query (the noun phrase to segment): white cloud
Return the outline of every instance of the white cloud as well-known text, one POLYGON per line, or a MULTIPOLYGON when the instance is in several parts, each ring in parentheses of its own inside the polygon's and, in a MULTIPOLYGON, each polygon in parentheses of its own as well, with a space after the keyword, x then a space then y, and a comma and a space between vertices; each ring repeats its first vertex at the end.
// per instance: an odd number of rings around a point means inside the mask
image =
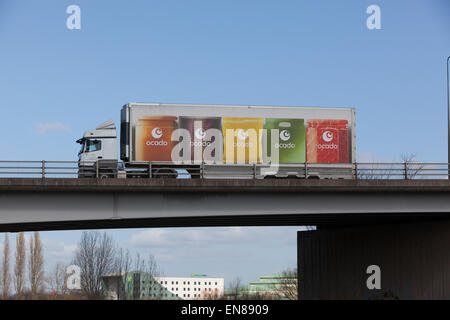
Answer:
POLYGON ((74 254, 78 247, 77 245, 67 245, 61 241, 55 241, 47 239, 42 239, 43 246, 45 255, 51 260, 55 260, 65 262, 69 262, 73 258, 74 254))
POLYGON ((131 248, 133 252, 139 252, 144 256, 148 254, 153 254, 164 275, 169 276, 186 276, 192 273, 203 273, 212 276, 224 277, 228 281, 238 275, 244 282, 256 280, 259 275, 274 273, 295 265, 297 252, 297 231, 305 230, 305 227, 206 227, 204 228, 173 228, 136 230, 130 236, 125 246, 131 248))
POLYGON ((43 135, 48 133, 51 132, 71 132, 70 128, 66 125, 60 122, 54 122, 52 123, 40 123, 36 124, 34 128, 34 132, 39 135, 43 135))
MULTIPOLYGON (((219 245, 235 245, 239 243, 252 243, 256 244, 267 243, 290 243, 295 242, 295 231, 290 236, 286 232, 286 228, 276 227, 271 228, 267 227, 218 227, 214 228, 168 229, 149 229, 137 232, 131 235, 130 244, 141 247, 150 247, 198 245, 208 245, 212 244, 219 245)), ((297 230, 304 230, 300 226, 297 230)))
POLYGON ((135 245, 141 246, 142 245, 146 246, 147 245, 162 245, 168 241, 167 236, 167 231, 163 229, 148 229, 150 230, 141 231, 136 234, 132 234, 130 242, 135 245))

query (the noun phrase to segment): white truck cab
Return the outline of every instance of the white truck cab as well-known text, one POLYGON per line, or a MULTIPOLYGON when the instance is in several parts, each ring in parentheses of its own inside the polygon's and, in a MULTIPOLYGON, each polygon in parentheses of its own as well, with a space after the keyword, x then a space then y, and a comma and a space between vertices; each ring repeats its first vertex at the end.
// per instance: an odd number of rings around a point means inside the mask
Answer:
POLYGON ((117 169, 118 156, 117 135, 116 127, 113 120, 108 120, 100 125, 94 130, 90 130, 85 132, 82 138, 76 141, 77 143, 81 144, 81 148, 78 154, 79 166, 80 170, 91 170, 97 166, 100 162, 110 167, 117 169))

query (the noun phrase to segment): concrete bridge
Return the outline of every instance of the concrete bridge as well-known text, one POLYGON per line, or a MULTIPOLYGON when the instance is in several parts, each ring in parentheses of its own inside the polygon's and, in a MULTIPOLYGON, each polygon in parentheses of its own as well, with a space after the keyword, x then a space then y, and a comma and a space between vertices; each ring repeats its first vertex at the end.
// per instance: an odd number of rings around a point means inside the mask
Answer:
POLYGON ((103 228, 156 227, 217 226, 259 226, 316 225, 320 227, 330 227, 399 221, 406 222, 450 217, 450 182, 446 180, 298 180, 294 179, 278 180, 235 180, 165 179, 0 179, 0 231, 49 230, 103 228))
POLYGON ((298 232, 299 296, 304 299, 349 298, 363 299, 391 296, 402 298, 450 298, 450 220, 450 180, 303 180, 289 179, 283 180, 121 179, 32 179, 0 178, 0 231, 54 230, 149 227, 317 225, 318 231, 298 232), (366 270, 369 265, 379 265, 381 272, 382 289, 369 290, 366 285, 366 270))

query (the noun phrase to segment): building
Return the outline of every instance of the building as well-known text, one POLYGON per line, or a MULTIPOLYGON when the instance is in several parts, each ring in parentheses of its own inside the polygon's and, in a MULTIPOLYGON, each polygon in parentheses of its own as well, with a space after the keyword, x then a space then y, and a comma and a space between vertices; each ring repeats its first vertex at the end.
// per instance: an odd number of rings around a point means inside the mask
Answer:
POLYGON ((224 292, 224 278, 192 277, 153 277, 147 273, 141 272, 129 272, 126 274, 111 274, 107 275, 102 278, 104 285, 106 299, 115 300, 121 299, 132 300, 144 299, 165 300, 200 300, 217 299, 223 296, 224 292))
POLYGON ((149 274, 141 272, 124 272, 119 274, 115 273, 109 274, 102 277, 105 299, 110 300, 127 300, 150 299, 164 299, 169 300, 178 298, 172 296, 167 289, 162 286, 154 279, 149 274))
POLYGON ((258 281, 250 282, 248 286, 244 287, 234 288, 226 290, 225 297, 230 300, 266 299, 275 300, 293 300, 298 299, 297 287, 298 289, 297 280, 297 274, 275 274, 273 275, 269 275, 261 276, 258 281))
POLYGON ((159 282, 159 284, 167 289, 167 291, 179 298, 184 300, 203 299, 216 299, 223 296, 224 292, 224 278, 192 277, 156 277, 155 280, 159 282))

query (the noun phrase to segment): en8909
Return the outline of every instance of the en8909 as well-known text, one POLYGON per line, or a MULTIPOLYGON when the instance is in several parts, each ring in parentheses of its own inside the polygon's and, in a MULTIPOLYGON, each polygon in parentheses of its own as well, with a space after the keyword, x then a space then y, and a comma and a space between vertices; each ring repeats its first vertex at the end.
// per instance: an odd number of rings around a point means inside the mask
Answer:
POLYGON ((226 305, 226 310, 225 310, 227 315, 264 315, 268 314, 269 310, 269 309, 268 305, 226 305))

